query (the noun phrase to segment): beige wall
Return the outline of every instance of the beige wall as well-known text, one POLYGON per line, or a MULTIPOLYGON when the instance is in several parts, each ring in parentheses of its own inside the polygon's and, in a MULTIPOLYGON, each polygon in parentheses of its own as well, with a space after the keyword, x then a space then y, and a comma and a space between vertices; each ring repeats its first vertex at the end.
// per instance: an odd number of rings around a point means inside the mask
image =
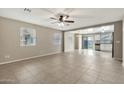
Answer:
POLYGON ((0 17, 0 62, 4 62, 9 61, 21 59, 35 56, 43 55, 59 52, 61 52, 62 48, 62 45, 54 45, 53 42, 53 37, 54 33, 58 33, 62 35, 62 32, 52 29, 40 26, 27 23, 13 20, 8 19, 0 17), (20 44, 20 38, 19 31, 20 27, 26 27, 36 29, 37 39, 37 41, 36 46, 21 47, 20 44), (10 56, 10 58, 5 58, 5 56, 10 56))
POLYGON ((122 37, 122 21, 120 21, 115 23, 114 24, 114 58, 121 60, 122 60, 122 44, 123 46, 122 42, 123 44, 122 37))

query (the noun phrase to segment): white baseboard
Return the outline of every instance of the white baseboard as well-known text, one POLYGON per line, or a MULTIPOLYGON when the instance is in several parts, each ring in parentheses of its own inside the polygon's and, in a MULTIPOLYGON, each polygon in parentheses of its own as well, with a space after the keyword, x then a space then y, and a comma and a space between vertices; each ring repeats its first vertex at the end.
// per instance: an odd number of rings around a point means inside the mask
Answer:
POLYGON ((55 53, 50 53, 42 55, 34 56, 26 58, 15 60, 3 62, 0 63, 0 65, 11 63, 17 62, 25 60, 27 60, 40 57, 51 55, 60 53, 62 52, 53 52, 55 53))

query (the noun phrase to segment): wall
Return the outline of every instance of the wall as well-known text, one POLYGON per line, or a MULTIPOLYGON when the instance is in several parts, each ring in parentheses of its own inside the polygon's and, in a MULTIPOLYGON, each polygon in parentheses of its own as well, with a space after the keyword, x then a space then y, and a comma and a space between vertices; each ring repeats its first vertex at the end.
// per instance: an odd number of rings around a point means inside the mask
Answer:
POLYGON ((74 42, 75 46, 75 49, 79 49, 79 38, 77 34, 74 35, 75 39, 75 44, 74 42))
POLYGON ((66 52, 70 51, 74 51, 74 34, 70 32, 65 32, 64 35, 64 51, 66 52))
POLYGON ((123 44, 122 45, 122 52, 123 50, 122 55, 123 65, 124 67, 124 18, 123 16, 122 28, 122 40, 123 44))
MULTIPOLYGON (((53 44, 53 36, 55 33, 59 33, 61 37, 63 32, 52 29, 40 26, 27 23, 19 21, 8 19, 0 17, 0 62, 5 62, 15 60, 22 59, 35 56, 50 54, 55 53, 60 53, 62 48, 62 44, 58 45, 53 44), (37 41, 36 46, 22 47, 20 45, 20 38, 19 31, 20 27, 25 27, 32 28, 36 30, 37 37, 37 41)), ((62 38, 61 39, 62 41, 62 38)))
POLYGON ((122 60, 122 47, 123 43, 122 36, 122 30, 123 26, 122 25, 122 21, 121 21, 114 23, 114 58, 120 60, 122 60))

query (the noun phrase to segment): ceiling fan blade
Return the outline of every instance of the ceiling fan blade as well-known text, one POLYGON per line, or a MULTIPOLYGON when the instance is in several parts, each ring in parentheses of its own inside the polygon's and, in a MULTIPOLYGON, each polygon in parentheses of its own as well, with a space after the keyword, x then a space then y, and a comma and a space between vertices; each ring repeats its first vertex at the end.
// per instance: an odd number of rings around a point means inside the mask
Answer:
POLYGON ((69 26, 71 24, 66 24, 66 26, 69 26))
POLYGON ((55 24, 59 22, 53 22, 50 24, 55 24))
POLYGON ((50 19, 59 20, 53 17, 50 17, 50 19))
POLYGON ((52 24, 61 23, 61 22, 57 20, 53 22, 50 23, 52 24))
POLYGON ((74 21, 66 20, 63 22, 74 23, 74 21))

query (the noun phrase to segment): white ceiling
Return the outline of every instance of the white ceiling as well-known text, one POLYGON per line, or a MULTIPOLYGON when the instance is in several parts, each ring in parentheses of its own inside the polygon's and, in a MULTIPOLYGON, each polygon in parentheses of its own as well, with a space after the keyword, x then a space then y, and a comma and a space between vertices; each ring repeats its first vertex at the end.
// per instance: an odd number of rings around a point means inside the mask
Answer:
POLYGON ((124 15, 124 8, 31 8, 31 12, 26 12, 25 13, 24 8, 0 8, 0 16, 5 17, 22 21, 27 22, 44 26, 60 30, 69 30, 78 28, 83 27, 94 25, 100 24, 103 23, 112 22, 120 20, 122 20, 122 19, 124 15), (59 13, 63 14, 67 14, 71 17, 68 19, 76 21, 75 22, 75 23, 70 24, 69 26, 59 27, 56 22, 54 25, 54 20, 50 19, 50 17, 56 17, 57 13, 58 15, 59 13))
POLYGON ((69 31, 70 33, 83 34, 89 34, 100 33, 113 32, 114 32, 114 25, 108 25, 106 26, 94 27, 92 28, 82 29, 74 31, 69 31))

